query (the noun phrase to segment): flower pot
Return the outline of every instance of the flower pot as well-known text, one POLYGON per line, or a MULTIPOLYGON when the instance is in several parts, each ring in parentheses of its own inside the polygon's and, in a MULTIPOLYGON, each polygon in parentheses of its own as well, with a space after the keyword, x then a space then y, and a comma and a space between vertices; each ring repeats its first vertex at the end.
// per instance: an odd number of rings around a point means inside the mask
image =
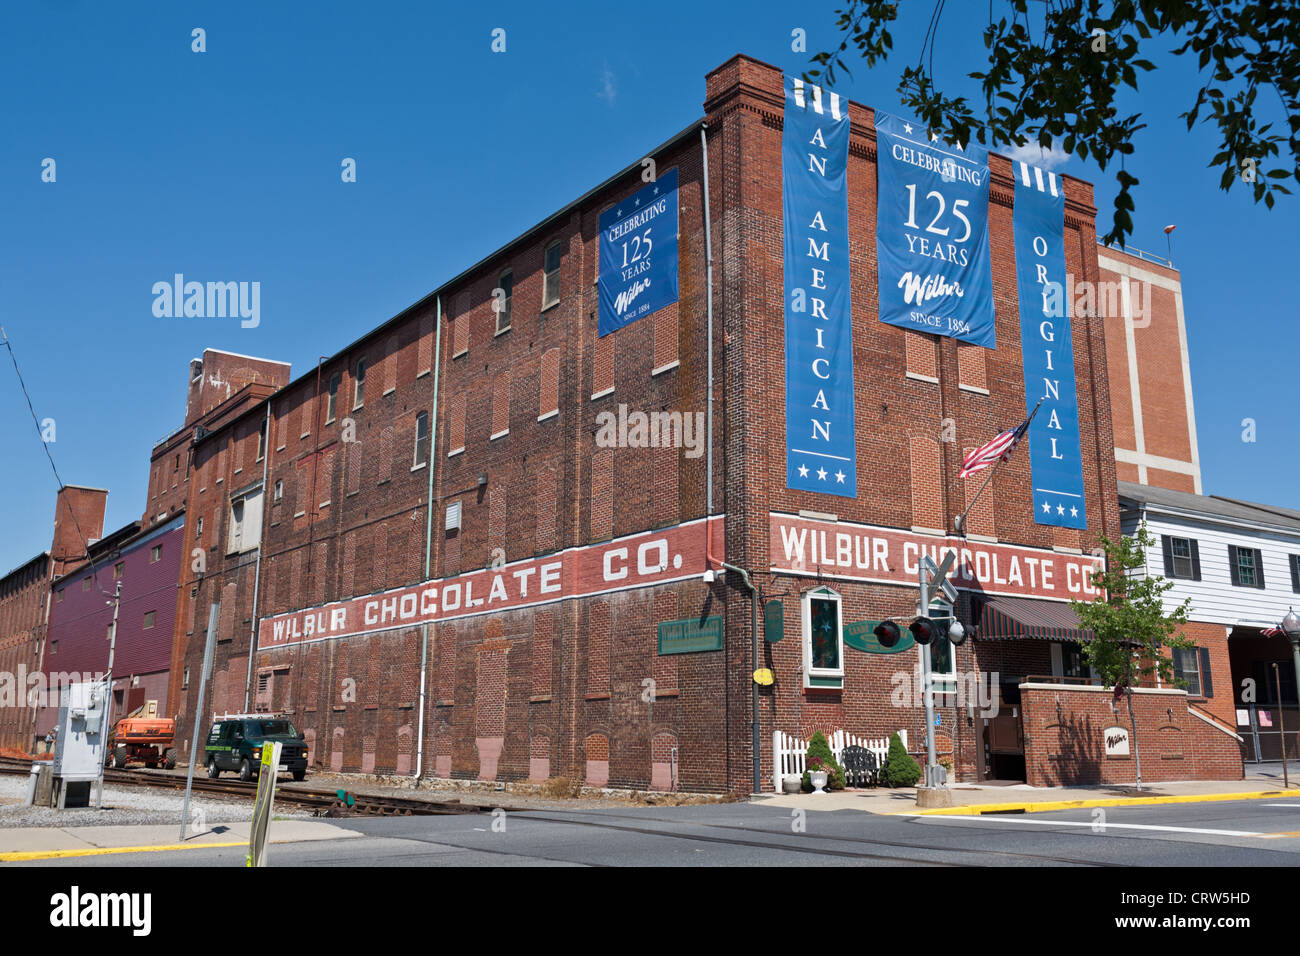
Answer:
POLYGON ((828 781, 828 773, 824 771, 815 771, 810 773, 810 781, 814 789, 814 793, 826 793, 825 787, 828 781))
POLYGON ((799 793, 802 788, 802 780, 801 775, 795 774, 789 774, 782 777, 782 789, 785 794, 792 794, 799 793))

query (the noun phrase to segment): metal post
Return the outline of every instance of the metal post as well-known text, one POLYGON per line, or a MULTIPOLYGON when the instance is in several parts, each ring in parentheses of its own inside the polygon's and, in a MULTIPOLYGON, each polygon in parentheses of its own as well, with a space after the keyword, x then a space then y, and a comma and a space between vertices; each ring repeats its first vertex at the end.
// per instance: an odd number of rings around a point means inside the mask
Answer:
MULTIPOLYGON (((113 604, 113 617, 111 626, 110 647, 106 680, 107 686, 105 704, 105 715, 101 736, 106 746, 111 735, 116 742, 115 735, 111 734, 113 706, 113 679, 112 675, 115 657, 115 649, 122 582, 119 578, 116 583, 113 604)), ((97 788, 97 809, 103 810, 103 788, 104 766, 102 760, 98 769, 97 788)))
POLYGON ((198 699, 194 715, 193 742, 191 747, 180 832, 180 843, 185 841, 189 807, 200 731, 204 723, 202 718, 205 698, 206 685, 212 671, 219 616, 219 603, 211 603, 210 608, 209 621, 207 630, 204 662, 201 675, 198 699))
MULTIPOLYGON (((932 662, 929 643, 920 645, 920 656, 926 720, 926 734, 927 762, 924 779, 927 787, 938 786, 936 767, 936 751, 934 735, 934 713, 933 690, 931 678, 932 662)), ((927 571, 922 565, 919 569, 920 598, 921 616, 928 617, 930 602, 929 576, 927 571)))
POLYGON ((1284 777, 1284 789, 1289 789, 1289 779, 1286 749, 1284 709, 1280 684, 1280 672, 1278 662, 1274 661, 1273 666, 1277 690, 1279 725, 1279 731, 1284 777))

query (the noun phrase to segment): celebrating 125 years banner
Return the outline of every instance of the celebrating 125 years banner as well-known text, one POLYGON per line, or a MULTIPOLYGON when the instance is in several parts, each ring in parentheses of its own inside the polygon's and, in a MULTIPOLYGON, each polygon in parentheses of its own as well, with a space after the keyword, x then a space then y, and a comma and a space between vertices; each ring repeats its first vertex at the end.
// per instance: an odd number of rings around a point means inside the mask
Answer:
POLYGON ((993 349, 996 345, 988 230, 989 169, 986 149, 971 142, 964 150, 928 137, 924 127, 877 110, 875 114, 878 164, 877 252, 879 276, 879 317, 882 322, 919 331, 948 336, 993 349))
POLYGON ((787 487, 857 498, 847 198, 847 164, 849 132, 847 101, 797 78, 787 77, 783 138, 783 181, 787 487))
POLYGON ((602 213, 599 219, 599 308, 598 335, 603 336, 678 301, 678 170, 672 169, 614 207, 602 213))
POLYGON ((1065 293, 1067 279, 1064 248, 1064 183, 1054 174, 1018 161, 1012 164, 1016 180, 1013 219, 1027 409, 1032 409, 1042 397, 1043 402, 1028 431, 1035 521, 1040 524, 1080 529, 1087 528, 1071 324, 1065 293))

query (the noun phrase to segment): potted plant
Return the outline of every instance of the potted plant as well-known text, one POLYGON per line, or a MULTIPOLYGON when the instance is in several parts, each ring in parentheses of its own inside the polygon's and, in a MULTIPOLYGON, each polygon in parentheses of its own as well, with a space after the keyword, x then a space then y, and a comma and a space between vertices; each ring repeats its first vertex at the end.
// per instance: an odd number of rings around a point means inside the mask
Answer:
POLYGON ((826 793, 826 787, 830 777, 831 771, 828 765, 824 763, 822 759, 816 756, 808 758, 808 772, 814 793, 826 793))
POLYGON ((836 790, 845 788, 844 772, 837 762, 824 734, 819 731, 813 734, 806 752, 805 770, 802 776, 802 791, 813 792, 815 786, 811 778, 814 759, 818 761, 821 769, 827 773, 826 789, 836 790))

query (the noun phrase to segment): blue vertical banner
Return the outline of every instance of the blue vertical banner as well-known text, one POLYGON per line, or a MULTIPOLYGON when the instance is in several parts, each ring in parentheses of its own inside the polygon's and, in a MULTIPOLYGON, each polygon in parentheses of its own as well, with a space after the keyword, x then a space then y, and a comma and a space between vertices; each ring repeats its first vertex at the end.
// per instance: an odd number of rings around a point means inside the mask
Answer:
POLYGON ((599 217, 599 305, 598 336, 603 336, 678 301, 678 175, 675 167, 599 217))
POLYGON ((847 164, 850 126, 845 99, 794 77, 786 77, 782 157, 783 185, 787 487, 857 498, 847 193, 847 164))
POLYGON ((1044 400, 1028 431, 1035 522, 1039 524, 1080 529, 1087 528, 1071 320, 1066 299, 1067 278, 1064 247, 1064 183, 1055 174, 1016 160, 1012 165, 1016 180, 1013 215, 1022 351, 1028 411, 1044 400))
POLYGON ((989 173, 987 150, 972 142, 963 149, 927 135, 925 127, 877 110, 875 114, 878 177, 877 246, 880 322, 953 338, 992 349, 996 347, 995 319, 988 231, 989 173))

